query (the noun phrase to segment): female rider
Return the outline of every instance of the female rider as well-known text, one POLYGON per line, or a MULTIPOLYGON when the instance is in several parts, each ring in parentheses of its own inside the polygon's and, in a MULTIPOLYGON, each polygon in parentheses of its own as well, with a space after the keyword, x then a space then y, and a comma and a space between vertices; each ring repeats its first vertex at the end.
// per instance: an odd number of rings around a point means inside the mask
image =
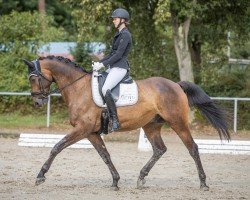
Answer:
POLYGON ((132 40, 131 35, 127 27, 128 22, 130 17, 128 12, 125 9, 119 8, 114 10, 111 16, 113 20, 114 25, 116 29, 118 29, 113 39, 112 46, 110 53, 98 62, 94 62, 92 65, 93 69, 97 71, 104 67, 107 69, 108 75, 102 89, 102 93, 104 97, 112 122, 111 131, 115 131, 119 129, 119 121, 117 115, 116 105, 112 96, 111 91, 125 76, 129 70, 129 65, 127 56, 130 50, 132 44, 132 40))

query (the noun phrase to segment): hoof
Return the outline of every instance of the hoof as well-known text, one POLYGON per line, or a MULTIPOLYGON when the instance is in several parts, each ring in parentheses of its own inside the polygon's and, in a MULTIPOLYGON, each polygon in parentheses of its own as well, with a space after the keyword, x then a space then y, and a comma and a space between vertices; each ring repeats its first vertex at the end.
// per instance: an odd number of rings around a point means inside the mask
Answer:
POLYGON ((111 186, 110 190, 111 189, 113 191, 118 191, 119 189, 119 187, 117 186, 111 186))
POLYGON ((201 191, 209 191, 209 187, 206 185, 201 185, 200 188, 201 191))
POLYGON ((137 189, 142 189, 144 184, 146 183, 146 181, 143 177, 143 179, 138 178, 137 185, 137 189))
POLYGON ((43 183, 44 183, 46 178, 44 177, 39 177, 41 178, 37 178, 35 184, 37 186, 43 183))

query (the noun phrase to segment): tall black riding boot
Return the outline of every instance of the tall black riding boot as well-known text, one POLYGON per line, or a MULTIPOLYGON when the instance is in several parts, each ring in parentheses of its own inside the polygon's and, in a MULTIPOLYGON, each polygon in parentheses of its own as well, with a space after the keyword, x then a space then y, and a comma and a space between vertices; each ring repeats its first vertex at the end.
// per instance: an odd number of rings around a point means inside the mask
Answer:
POLYGON ((105 98, 104 96, 107 105, 108 111, 109 111, 112 122, 111 131, 115 131, 119 129, 120 125, 119 126, 119 121, 117 115, 117 111, 115 103, 110 90, 109 89, 106 93, 105 98))

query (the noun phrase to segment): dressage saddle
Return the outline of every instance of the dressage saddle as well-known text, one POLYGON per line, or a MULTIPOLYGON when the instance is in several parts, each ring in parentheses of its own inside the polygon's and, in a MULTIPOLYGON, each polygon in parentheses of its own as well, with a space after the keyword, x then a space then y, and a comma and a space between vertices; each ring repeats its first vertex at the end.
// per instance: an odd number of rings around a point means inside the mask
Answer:
MULTIPOLYGON (((124 78, 111 90, 111 93, 113 97, 115 102, 117 102, 119 98, 120 90, 120 85, 121 83, 125 84, 129 84, 133 83, 133 80, 131 76, 130 75, 129 71, 128 71, 124 78)), ((101 72, 98 76, 99 88, 99 92, 103 100, 104 100, 104 97, 102 93, 102 88, 108 75, 109 74, 105 71, 103 72, 101 72)))

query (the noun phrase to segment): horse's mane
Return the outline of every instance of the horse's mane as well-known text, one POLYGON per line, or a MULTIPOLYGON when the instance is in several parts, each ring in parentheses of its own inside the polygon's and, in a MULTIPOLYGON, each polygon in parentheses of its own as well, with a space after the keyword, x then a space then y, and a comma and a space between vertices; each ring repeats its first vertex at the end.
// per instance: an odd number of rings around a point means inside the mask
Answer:
POLYGON ((85 69, 81 66, 74 62, 69 59, 62 56, 58 56, 50 55, 49 56, 43 57, 39 57, 39 60, 49 59, 50 60, 55 60, 66 64, 70 66, 72 66, 82 71, 82 72, 89 73, 91 73, 85 69))

